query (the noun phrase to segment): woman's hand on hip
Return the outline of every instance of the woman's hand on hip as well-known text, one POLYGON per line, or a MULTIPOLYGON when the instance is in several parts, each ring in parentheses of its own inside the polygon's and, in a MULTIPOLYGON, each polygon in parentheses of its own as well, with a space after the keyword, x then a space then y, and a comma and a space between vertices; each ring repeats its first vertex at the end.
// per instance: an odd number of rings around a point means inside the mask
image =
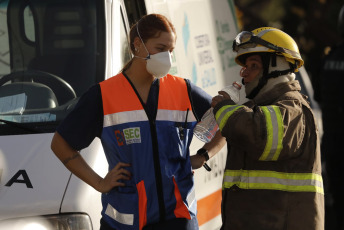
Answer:
POLYGON ((102 193, 106 193, 113 189, 115 187, 122 187, 126 185, 120 181, 126 180, 130 180, 131 178, 131 172, 126 169, 123 167, 128 167, 131 165, 130 164, 119 162, 112 170, 108 172, 106 176, 101 180, 100 180, 96 189, 100 192, 102 193))

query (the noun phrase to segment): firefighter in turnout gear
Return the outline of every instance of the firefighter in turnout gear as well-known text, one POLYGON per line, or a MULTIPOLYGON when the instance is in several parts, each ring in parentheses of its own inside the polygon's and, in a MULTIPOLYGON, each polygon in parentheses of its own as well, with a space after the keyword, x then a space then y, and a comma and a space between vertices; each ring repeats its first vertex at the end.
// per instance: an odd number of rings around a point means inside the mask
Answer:
POLYGON ((300 84, 295 78, 295 73, 303 64, 297 45, 289 35, 278 29, 269 27, 257 28, 251 32, 245 31, 239 33, 233 43, 233 51, 237 52, 236 61, 242 68, 240 73, 247 97, 249 101, 242 105, 235 104, 225 92, 221 91, 213 99, 214 114, 222 134, 227 139, 228 153, 223 182, 222 216, 223 224, 221 230, 249 230, 253 229, 270 230, 324 230, 324 195, 321 171, 320 146, 318 132, 314 116, 306 97, 300 93, 300 84))

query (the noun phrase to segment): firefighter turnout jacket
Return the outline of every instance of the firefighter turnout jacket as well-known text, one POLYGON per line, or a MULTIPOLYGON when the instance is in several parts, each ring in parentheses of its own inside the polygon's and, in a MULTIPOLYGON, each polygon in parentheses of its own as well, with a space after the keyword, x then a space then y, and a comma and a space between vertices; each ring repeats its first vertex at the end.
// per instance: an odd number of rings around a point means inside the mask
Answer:
POLYGON ((169 75, 159 79, 159 94, 156 119, 149 119, 146 113, 144 104, 137 95, 134 88, 126 77, 121 73, 100 83, 103 103, 104 119, 103 130, 101 138, 105 153, 111 170, 119 162, 129 163, 131 166, 127 168, 132 173, 132 178, 128 181, 123 181, 127 186, 119 187, 106 194, 102 195, 103 210, 102 215, 111 226, 116 229, 141 229, 148 224, 176 218, 185 218, 190 219, 195 217, 197 208, 195 198, 193 176, 190 159, 189 148, 193 133, 192 131, 197 122, 192 108, 185 79, 169 75))
POLYGON ((227 138, 228 146, 228 153, 224 176, 223 185, 222 215, 223 223, 222 230, 250 230, 254 229, 269 230, 324 230, 324 192, 321 171, 320 146, 316 122, 306 97, 299 92, 301 89, 298 81, 291 81, 278 84, 271 90, 242 105, 235 105, 233 101, 227 100, 221 102, 215 106, 214 111, 217 122, 223 136, 227 138))

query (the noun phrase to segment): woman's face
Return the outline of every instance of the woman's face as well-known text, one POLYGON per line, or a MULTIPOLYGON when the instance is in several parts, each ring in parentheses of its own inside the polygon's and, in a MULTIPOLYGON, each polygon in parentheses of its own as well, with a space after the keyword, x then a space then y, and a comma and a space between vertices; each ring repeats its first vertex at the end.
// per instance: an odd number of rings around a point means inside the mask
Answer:
MULTIPOLYGON (((159 36, 148 39, 145 45, 149 53, 149 54, 153 55, 157 53, 168 51, 170 51, 172 54, 173 49, 174 51, 176 39, 174 33, 172 32, 163 32, 163 31, 159 33, 159 36)), ((146 54, 146 51, 142 44, 139 48, 140 53, 146 54)))
POLYGON ((245 66, 241 69, 240 74, 241 77, 243 77, 243 80, 245 84, 246 85, 253 81, 263 70, 263 66, 261 56, 259 55, 251 55, 246 59, 245 66))

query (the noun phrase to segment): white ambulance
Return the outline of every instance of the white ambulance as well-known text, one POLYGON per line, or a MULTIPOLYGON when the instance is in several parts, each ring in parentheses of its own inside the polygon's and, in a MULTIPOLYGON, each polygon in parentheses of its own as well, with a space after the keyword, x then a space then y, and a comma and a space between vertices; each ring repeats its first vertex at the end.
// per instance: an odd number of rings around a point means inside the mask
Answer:
MULTIPOLYGON (((82 94, 91 86, 117 74, 125 63, 131 58, 128 46, 127 36, 130 26, 143 15, 149 13, 161 13, 168 17, 176 27, 178 37, 172 67, 170 73, 189 79, 212 95, 216 95, 218 90, 240 78, 238 74, 240 69, 234 62, 234 55, 231 49, 232 42, 238 31, 233 0, 80 0, 0 0, 0 229, 16 229, 79 230, 99 229, 101 207, 100 194, 70 173, 51 151, 50 145, 53 134, 57 126, 73 108, 82 94)), ((221 225, 221 189, 223 170, 226 158, 226 147, 208 162, 213 171, 209 172, 202 168, 195 171, 196 194, 200 229, 219 229, 221 225)), ((82 157, 101 175, 105 175, 108 167, 100 142, 97 138, 89 147, 81 151, 82 157)), ((190 149, 192 156, 204 144, 195 137, 190 149)))

